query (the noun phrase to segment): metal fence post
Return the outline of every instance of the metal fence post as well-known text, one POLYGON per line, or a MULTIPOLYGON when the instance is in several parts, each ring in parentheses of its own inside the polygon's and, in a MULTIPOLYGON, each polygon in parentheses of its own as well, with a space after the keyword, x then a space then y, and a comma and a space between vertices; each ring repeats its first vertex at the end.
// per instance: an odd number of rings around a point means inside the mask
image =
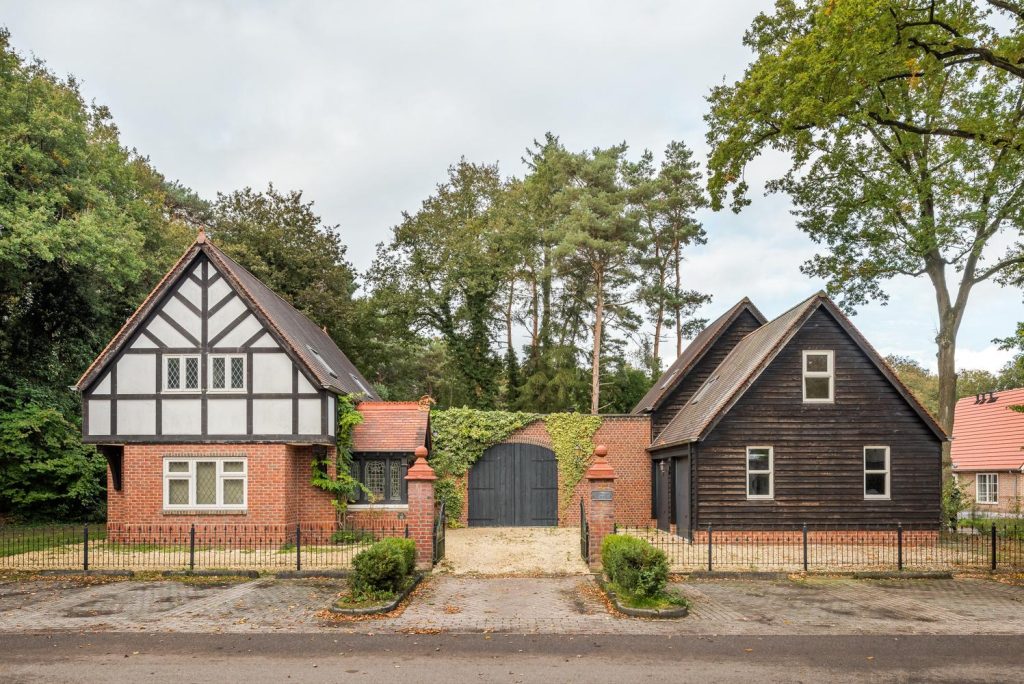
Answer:
POLYGON ((409 538, 409 527, 407 523, 405 526, 405 530, 404 534, 405 538, 409 538))
POLYGON ((805 522, 802 527, 803 556, 803 568, 804 572, 808 572, 808 528, 805 522))
POLYGON ((997 535, 996 524, 993 522, 991 526, 991 570, 994 572, 997 568, 997 535))
POLYGON ((83 529, 83 570, 87 572, 89 569, 89 533, 88 524, 85 522, 83 529))
POLYGON ((709 522, 707 531, 708 541, 708 554, 707 559, 708 571, 711 572, 713 568, 712 561, 712 526, 709 522))
POLYGON ((195 570, 195 525, 193 522, 190 527, 189 544, 189 566, 190 570, 195 570))
POLYGON ((898 570, 903 571, 903 532, 902 523, 899 521, 897 528, 897 550, 898 570))
POLYGON ((295 537, 296 541, 296 570, 301 572, 301 524, 296 522, 296 533, 295 537))

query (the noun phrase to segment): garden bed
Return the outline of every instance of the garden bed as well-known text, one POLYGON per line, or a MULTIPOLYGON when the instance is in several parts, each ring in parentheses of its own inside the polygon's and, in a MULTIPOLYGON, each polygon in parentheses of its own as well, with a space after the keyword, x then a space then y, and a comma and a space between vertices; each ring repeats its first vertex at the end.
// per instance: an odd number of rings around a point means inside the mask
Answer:
POLYGON ((615 585, 598 578, 598 584, 616 611, 628 616, 658 619, 672 619, 686 617, 689 613, 690 601, 684 597, 667 591, 660 596, 653 598, 640 598, 634 597, 623 591, 615 585))
POLYGON ((350 590, 343 593, 328 610, 337 615, 357 616, 389 613, 398 608, 401 603, 413 592, 422 580, 425 575, 417 574, 410 577, 401 591, 396 594, 367 598, 357 598, 352 595, 350 590))

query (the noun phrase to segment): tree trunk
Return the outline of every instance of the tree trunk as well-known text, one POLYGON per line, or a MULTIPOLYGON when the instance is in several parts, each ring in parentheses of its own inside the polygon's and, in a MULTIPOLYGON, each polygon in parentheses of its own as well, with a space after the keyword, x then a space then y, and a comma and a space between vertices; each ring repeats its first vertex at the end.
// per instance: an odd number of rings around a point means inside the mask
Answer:
POLYGON ((597 270, 596 275, 595 317, 593 333, 594 338, 592 368, 592 389, 591 414, 597 415, 599 411, 600 387, 600 357, 603 327, 604 300, 603 293, 603 274, 602 270, 597 270))
POLYGON ((674 293, 675 322, 676 330, 676 359, 682 354, 683 335, 681 323, 681 308, 680 301, 681 285, 680 262, 680 242, 677 237, 673 244, 674 260, 674 270, 675 274, 674 293))
POLYGON ((515 280, 511 280, 506 310, 507 345, 507 353, 514 354, 513 343, 513 318, 512 314, 513 310, 515 287, 515 280))
POLYGON ((550 317, 552 284, 550 266, 550 249, 546 243, 542 249, 541 295, 540 345, 546 348, 550 340, 550 317))
POLYGON ((531 358, 537 358, 539 350, 539 333, 540 327, 539 296, 536 272, 532 272, 531 282, 532 310, 531 352, 531 358))
POLYGON ((665 293, 664 289, 666 277, 665 266, 661 258, 660 245, 655 243, 655 258, 658 265, 658 304, 656 312, 656 318, 653 344, 651 369, 652 379, 657 379, 660 371, 660 339, 663 323, 665 303, 665 293))

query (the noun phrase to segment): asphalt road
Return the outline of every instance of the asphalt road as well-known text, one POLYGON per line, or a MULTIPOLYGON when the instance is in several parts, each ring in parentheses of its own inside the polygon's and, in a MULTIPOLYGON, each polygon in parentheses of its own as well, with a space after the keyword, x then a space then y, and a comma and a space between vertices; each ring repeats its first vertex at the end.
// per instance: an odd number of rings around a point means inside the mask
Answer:
POLYGON ((1019 636, 643 636, 584 636, 477 634, 472 635, 426 634, 200 634, 58 633, 52 634, 0 634, 0 681, 9 684, 28 682, 247 682, 413 682, 459 684, 482 681, 517 682, 606 682, 661 681, 822 682, 869 681, 1018 682, 1024 680, 1024 649, 1019 636))

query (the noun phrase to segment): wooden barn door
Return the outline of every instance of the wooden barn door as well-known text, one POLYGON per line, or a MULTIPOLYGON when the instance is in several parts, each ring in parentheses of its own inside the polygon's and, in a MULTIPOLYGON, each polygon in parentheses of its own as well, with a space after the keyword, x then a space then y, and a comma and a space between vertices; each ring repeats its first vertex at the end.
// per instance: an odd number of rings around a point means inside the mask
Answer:
POLYGON ((488 449, 481 458, 471 467, 469 477, 469 504, 468 517, 470 526, 557 526, 557 462, 552 451, 541 446, 526 444, 500 444, 488 449))
POLYGON ((662 459, 657 462, 656 475, 656 486, 657 500, 656 504, 657 518, 657 528, 666 531, 670 531, 672 503, 671 494, 670 477, 671 471, 669 459, 662 459))

